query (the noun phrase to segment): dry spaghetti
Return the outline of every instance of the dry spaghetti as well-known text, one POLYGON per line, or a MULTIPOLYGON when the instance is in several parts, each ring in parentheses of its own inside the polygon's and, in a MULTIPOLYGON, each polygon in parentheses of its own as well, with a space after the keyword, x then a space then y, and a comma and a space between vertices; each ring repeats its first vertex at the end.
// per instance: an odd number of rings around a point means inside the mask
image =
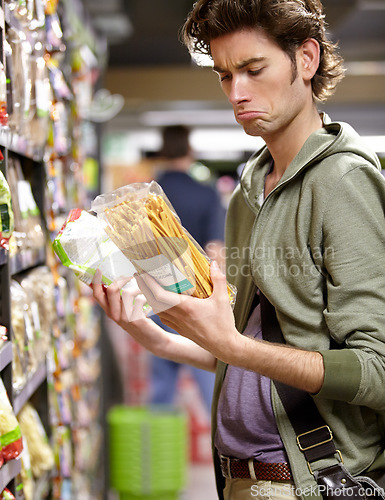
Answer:
MULTIPOLYGON (((159 281, 160 275, 164 278, 166 263, 168 271, 172 270, 173 280, 179 283, 168 286, 161 281, 160 283, 164 288, 200 298, 207 298, 212 294, 213 286, 210 277, 210 261, 206 254, 183 227, 164 194, 159 186, 153 182, 150 189, 145 197, 138 197, 136 190, 129 192, 122 198, 115 199, 116 203, 106 203, 99 212, 107 222, 106 231, 110 238, 133 264, 139 273, 147 272, 159 281), (154 192, 154 183, 158 193, 154 192), (154 269, 157 264, 159 269, 154 269)), ((229 298, 233 304, 235 296, 235 290, 228 284, 229 298)))

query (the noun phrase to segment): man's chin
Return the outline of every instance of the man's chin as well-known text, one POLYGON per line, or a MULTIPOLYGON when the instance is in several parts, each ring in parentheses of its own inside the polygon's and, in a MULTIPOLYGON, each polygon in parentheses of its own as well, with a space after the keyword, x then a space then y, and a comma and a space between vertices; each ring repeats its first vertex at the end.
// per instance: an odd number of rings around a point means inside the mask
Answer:
POLYGON ((261 137, 263 134, 263 129, 260 127, 250 124, 242 124, 244 130, 247 135, 255 137, 261 137))

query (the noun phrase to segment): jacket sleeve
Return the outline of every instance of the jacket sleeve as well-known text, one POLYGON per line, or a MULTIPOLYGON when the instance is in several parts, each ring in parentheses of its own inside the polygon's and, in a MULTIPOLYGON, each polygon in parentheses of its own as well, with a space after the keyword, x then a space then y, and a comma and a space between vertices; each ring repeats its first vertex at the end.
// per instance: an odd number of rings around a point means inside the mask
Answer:
POLYGON ((322 352, 325 369, 325 377, 323 386, 317 397, 346 401, 352 404, 367 406, 377 410, 385 410, 385 217, 385 182, 380 173, 370 166, 366 165, 353 168, 341 178, 328 198, 322 224, 325 256, 327 307, 324 313, 326 322, 333 338, 342 348, 322 352))

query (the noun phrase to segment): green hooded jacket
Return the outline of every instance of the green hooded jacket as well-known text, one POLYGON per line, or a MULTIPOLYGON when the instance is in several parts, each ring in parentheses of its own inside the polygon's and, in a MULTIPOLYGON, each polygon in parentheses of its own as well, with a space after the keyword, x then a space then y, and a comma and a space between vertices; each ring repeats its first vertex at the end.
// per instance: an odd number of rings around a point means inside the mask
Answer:
MULTIPOLYGON (((385 468, 383 423, 385 411, 385 180, 381 174, 379 160, 350 126, 343 123, 331 123, 325 115, 324 127, 312 134, 289 166, 278 184, 261 205, 265 177, 273 160, 266 146, 250 158, 244 170, 240 184, 235 191, 229 206, 226 231, 227 259, 227 277, 237 288, 237 298, 234 310, 237 328, 241 333, 246 326, 256 288, 260 289, 274 306, 287 345, 322 353, 326 375, 321 391, 313 397, 321 414, 332 430, 335 443, 349 471, 355 475, 370 468, 385 468)), ((296 442, 295 434, 272 383, 272 403, 279 431, 287 452, 298 494, 317 496, 315 480, 296 442)), ((213 436, 215 435, 217 403, 227 365, 218 361, 213 408, 213 436)), ((312 471, 336 463, 336 459, 332 458, 311 464, 312 471)))

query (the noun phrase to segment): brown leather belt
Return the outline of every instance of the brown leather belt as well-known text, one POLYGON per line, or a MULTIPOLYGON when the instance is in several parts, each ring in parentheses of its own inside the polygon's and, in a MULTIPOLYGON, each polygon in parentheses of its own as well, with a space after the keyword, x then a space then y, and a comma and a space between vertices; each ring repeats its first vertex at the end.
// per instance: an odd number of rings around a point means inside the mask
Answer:
POLYGON ((225 478, 237 478, 273 481, 292 480, 290 469, 288 463, 265 463, 250 459, 251 460, 243 459, 235 459, 228 457, 220 456, 220 459, 222 474, 225 478), (252 474, 253 469, 255 477, 252 474))

